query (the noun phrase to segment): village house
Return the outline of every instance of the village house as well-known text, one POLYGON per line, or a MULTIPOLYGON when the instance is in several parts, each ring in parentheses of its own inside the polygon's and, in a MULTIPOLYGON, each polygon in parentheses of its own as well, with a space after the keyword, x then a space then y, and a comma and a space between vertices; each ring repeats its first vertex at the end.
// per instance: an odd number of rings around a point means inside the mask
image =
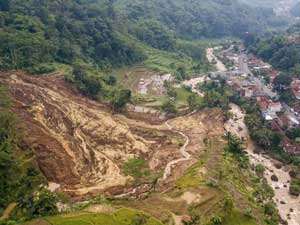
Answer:
POLYGON ((262 116, 263 116, 265 120, 270 121, 271 121, 277 118, 277 113, 281 112, 283 109, 282 104, 279 102, 274 102, 263 96, 258 96, 257 98, 256 96, 257 103, 259 106, 262 112, 262 116))
POLYGON ((258 59, 253 56, 251 57, 249 57, 249 59, 248 63, 249 67, 253 68, 256 67, 260 66, 262 63, 262 61, 258 59))
POLYGON ((281 103, 279 102, 270 102, 269 105, 268 109, 269 113, 274 114, 281 112, 283 108, 281 103))

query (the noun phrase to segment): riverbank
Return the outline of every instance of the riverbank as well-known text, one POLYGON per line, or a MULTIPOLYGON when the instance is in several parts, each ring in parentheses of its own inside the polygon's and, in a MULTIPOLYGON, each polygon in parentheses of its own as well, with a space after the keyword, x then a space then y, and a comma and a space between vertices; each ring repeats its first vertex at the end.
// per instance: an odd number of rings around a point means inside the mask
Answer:
POLYGON ((254 153, 255 146, 251 139, 247 128, 244 121, 245 114, 242 111, 240 107, 234 104, 231 104, 231 111, 233 115, 233 118, 226 122, 225 127, 226 130, 247 141, 247 146, 246 150, 249 156, 250 163, 254 165, 262 164, 265 168, 264 176, 274 191, 274 201, 276 204, 280 215, 282 219, 287 221, 289 225, 299 225, 300 217, 300 197, 295 197, 290 195, 289 192, 290 177, 288 172, 286 168, 277 168, 275 165, 275 161, 264 155, 254 153), (274 175, 278 178, 278 181, 274 181, 270 178, 274 175))

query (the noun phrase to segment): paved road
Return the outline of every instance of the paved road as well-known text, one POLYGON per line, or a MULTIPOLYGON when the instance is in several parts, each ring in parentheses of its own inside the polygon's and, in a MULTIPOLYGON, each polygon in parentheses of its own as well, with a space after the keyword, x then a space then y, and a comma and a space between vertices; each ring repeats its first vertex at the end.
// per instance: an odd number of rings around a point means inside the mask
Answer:
POLYGON ((248 64, 248 56, 243 53, 241 53, 239 57, 239 62, 238 67, 240 72, 246 74, 250 75, 250 80, 252 80, 256 85, 260 91, 266 94, 271 98, 277 98, 278 95, 274 92, 273 92, 271 88, 267 87, 262 79, 259 78, 254 76, 252 72, 250 70, 248 64))
POLYGON ((241 53, 239 57, 239 59, 238 68, 241 73, 250 74, 252 75, 252 73, 249 68, 248 65, 247 60, 247 56, 243 53, 241 53))

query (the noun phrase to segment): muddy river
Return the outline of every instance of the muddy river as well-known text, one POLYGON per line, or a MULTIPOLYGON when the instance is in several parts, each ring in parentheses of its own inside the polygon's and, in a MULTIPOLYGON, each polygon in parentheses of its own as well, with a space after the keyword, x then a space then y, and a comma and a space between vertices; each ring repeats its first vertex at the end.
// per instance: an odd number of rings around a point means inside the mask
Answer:
POLYGON ((289 225, 300 225, 300 197, 295 197, 290 195, 289 192, 290 177, 288 171, 284 167, 280 169, 276 168, 274 160, 271 159, 267 156, 260 154, 255 154, 254 151, 255 147, 249 136, 248 130, 244 122, 245 115, 240 108, 240 107, 234 104, 231 104, 231 111, 234 115, 234 119, 230 119, 225 125, 226 130, 231 132, 238 136, 238 137, 247 139, 248 143, 246 151, 248 152, 251 163, 255 165, 261 164, 266 168, 264 175, 267 180, 269 184, 273 189, 275 194, 274 199, 275 202, 279 211, 280 216, 287 221, 289 225), (278 183, 271 180, 271 175, 276 175, 278 178, 278 183))

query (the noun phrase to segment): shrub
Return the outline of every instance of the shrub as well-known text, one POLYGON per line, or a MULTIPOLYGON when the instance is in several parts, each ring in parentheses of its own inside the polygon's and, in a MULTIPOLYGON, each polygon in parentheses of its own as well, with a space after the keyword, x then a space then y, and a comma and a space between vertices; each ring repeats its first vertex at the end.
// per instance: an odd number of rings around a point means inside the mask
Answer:
POLYGON ((294 180, 293 179, 289 188, 289 192, 291 195, 298 196, 300 195, 300 187, 299 182, 297 182, 294 180))
POLYGON ((36 66, 35 66, 30 70, 29 71, 35 74, 45 74, 50 73, 55 71, 55 67, 53 65, 47 64, 40 64, 36 66))
POLYGON ((258 176, 263 176, 263 174, 265 170, 265 168, 262 164, 258 164, 257 166, 256 164, 255 171, 258 176))
POLYGON ((177 111, 174 101, 170 100, 166 101, 162 106, 162 108, 165 112, 169 113, 173 113, 174 115, 177 111))
POLYGON ((210 220, 209 225, 221 225, 223 221, 221 217, 217 215, 213 216, 210 220))

